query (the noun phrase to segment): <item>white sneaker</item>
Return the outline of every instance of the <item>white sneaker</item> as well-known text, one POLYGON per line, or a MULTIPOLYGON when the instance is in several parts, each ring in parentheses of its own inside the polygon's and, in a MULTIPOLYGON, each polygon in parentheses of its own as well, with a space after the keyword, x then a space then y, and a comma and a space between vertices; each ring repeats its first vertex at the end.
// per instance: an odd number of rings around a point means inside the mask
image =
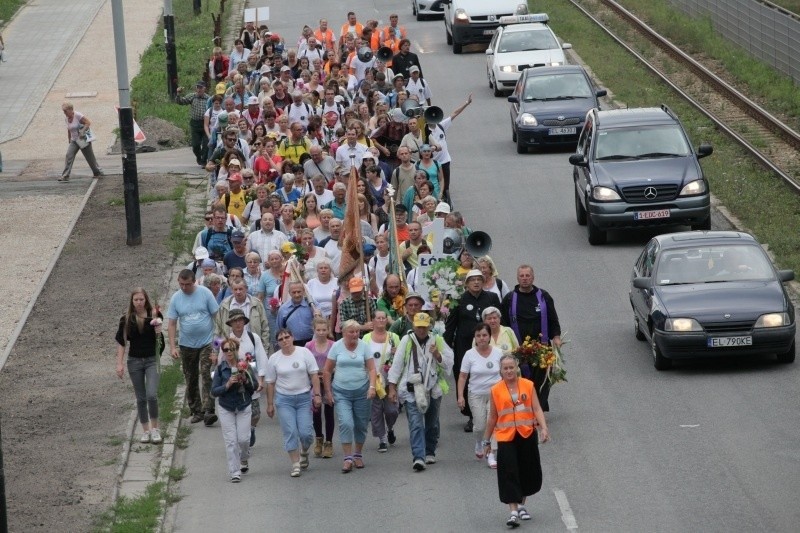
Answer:
POLYGON ((425 460, 425 464, 434 464, 436 463, 436 459, 435 455, 426 455, 425 460))
POLYGON ((140 443, 144 444, 148 444, 151 443, 151 434, 149 431, 145 431, 142 435, 140 439, 140 443))
POLYGON ((155 428, 151 430, 150 434, 151 442, 154 444, 161 444, 163 441, 159 428, 155 428))
POLYGON ((474 452, 477 459, 482 459, 484 455, 484 447, 483 447, 481 442, 476 442, 475 447, 475 452, 474 452))
POLYGON ((489 468, 496 469, 497 467, 497 463, 494 452, 490 452, 487 456, 487 461, 489 468))

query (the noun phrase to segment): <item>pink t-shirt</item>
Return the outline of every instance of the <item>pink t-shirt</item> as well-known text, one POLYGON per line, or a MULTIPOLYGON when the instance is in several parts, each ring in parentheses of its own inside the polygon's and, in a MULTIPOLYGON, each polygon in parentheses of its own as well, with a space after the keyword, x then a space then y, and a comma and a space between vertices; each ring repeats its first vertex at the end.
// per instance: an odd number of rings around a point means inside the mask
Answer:
POLYGON ((316 349, 316 341, 313 339, 304 346, 314 355, 314 356, 321 371, 325 364, 327 359, 328 353, 335 342, 329 339, 327 341, 327 346, 324 352, 318 352, 316 349))

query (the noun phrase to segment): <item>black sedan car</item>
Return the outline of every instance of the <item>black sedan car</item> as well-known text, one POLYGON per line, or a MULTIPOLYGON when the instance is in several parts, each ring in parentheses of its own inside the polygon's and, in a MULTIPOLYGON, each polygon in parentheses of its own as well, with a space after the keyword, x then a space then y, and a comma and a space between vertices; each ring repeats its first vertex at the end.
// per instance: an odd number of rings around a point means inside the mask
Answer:
POLYGON ((512 104, 510 112, 511 118, 512 140, 517 143, 517 153, 526 153, 530 147, 572 145, 576 144, 588 111, 599 106, 598 98, 606 95, 606 89, 596 89, 585 70, 579 65, 563 65, 550 67, 535 67, 524 69, 508 101, 512 104))
POLYGON ((669 369, 674 359, 739 355, 776 354, 779 362, 790 363, 795 360, 795 310, 782 283, 794 279, 794 272, 790 270, 776 271, 767 255, 755 238, 746 233, 726 231, 693 231, 661 235, 650 239, 634 265, 629 296, 634 315, 634 328, 637 339, 649 341, 655 367, 659 370, 669 369))

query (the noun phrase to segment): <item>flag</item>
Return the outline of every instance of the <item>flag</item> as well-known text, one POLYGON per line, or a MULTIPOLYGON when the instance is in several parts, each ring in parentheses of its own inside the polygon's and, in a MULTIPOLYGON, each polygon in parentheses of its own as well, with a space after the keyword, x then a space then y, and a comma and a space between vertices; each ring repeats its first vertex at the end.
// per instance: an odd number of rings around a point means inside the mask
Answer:
POLYGON ((355 166, 351 166, 346 195, 345 217, 343 222, 341 238, 342 242, 338 278, 340 283, 347 280, 355 274, 361 275, 363 268, 363 242, 359 212, 357 185, 357 171, 355 166))
POLYGON ((399 243, 397 237, 395 215, 394 198, 390 198, 389 213, 389 221, 387 229, 388 242, 389 246, 389 272, 387 273, 398 275, 403 282, 405 271, 399 251, 399 243))

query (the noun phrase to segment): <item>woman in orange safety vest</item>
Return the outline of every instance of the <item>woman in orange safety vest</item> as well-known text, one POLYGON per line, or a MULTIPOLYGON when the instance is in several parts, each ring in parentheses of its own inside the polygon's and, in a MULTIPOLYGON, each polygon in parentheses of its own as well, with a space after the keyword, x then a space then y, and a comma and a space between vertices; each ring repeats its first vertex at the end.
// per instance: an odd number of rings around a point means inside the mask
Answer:
POLYGON ((489 418, 484 434, 483 445, 487 454, 491 451, 490 438, 494 432, 497 442, 497 475, 500 501, 509 505, 510 515, 506 522, 507 527, 514 528, 520 526, 520 520, 530 520, 531 516, 524 506, 526 497, 538 492, 542 485, 542 471, 538 447, 537 434, 542 443, 550 439, 544 414, 539 403, 532 381, 519 377, 517 361, 513 355, 503 355, 500 360, 500 372, 502 380, 492 387, 489 418))

